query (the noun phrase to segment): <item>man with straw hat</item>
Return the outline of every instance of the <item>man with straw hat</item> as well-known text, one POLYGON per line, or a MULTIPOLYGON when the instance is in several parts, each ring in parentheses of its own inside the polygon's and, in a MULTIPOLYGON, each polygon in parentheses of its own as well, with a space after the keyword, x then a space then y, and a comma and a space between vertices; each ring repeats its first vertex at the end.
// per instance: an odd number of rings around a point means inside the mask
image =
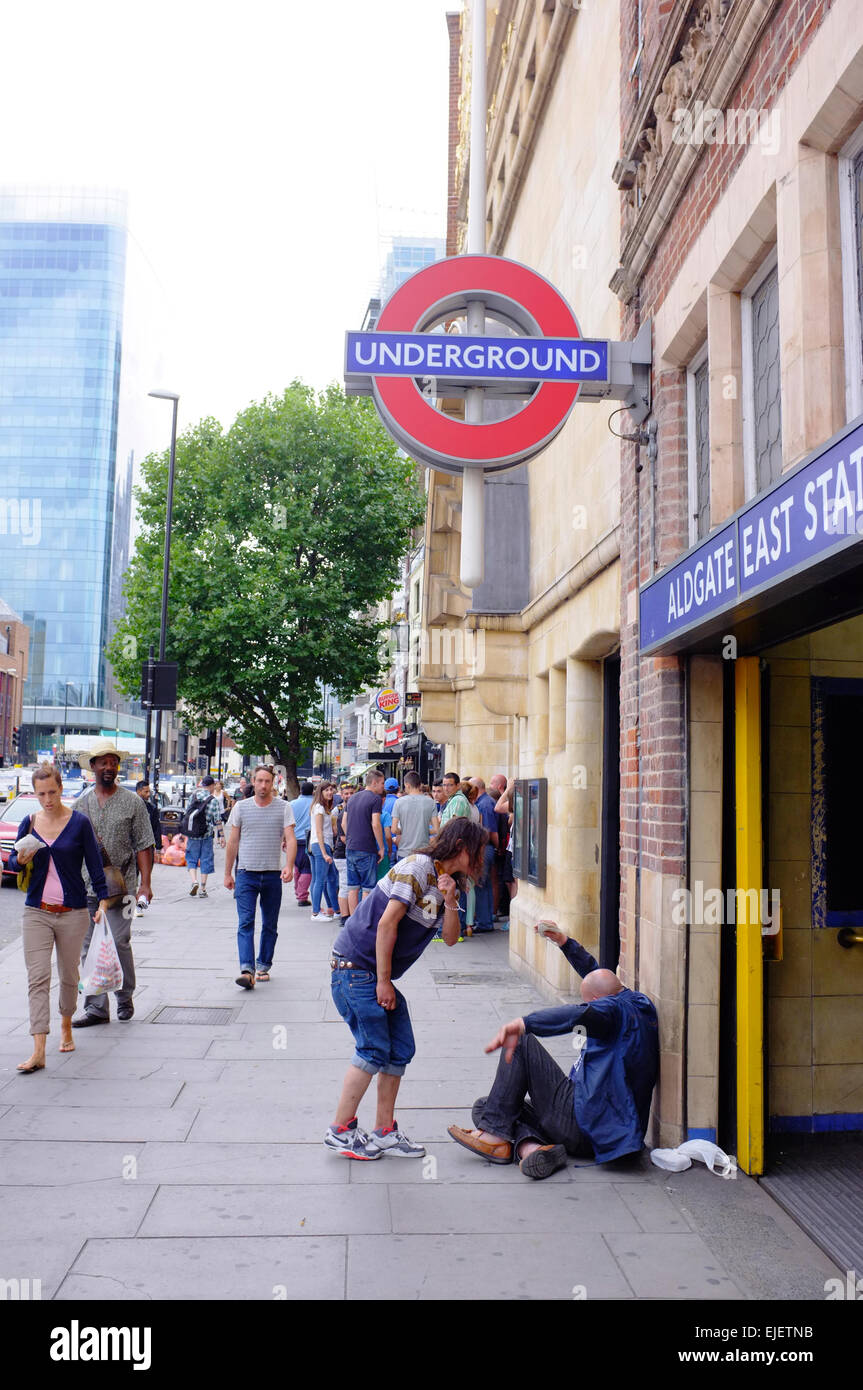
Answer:
MULTIPOLYGON (((116 905, 107 909, 107 916, 124 974, 123 988, 116 993, 118 1021, 128 1021, 135 1013, 132 1001, 136 981, 131 942, 131 920, 136 896, 143 895, 149 902, 152 898, 151 879, 152 857, 149 852, 154 845, 154 836, 145 805, 140 796, 116 785, 122 756, 111 740, 99 740, 80 760, 88 764, 95 778, 92 788, 79 799, 75 808, 89 818, 97 837, 107 854, 107 862, 120 870, 125 884, 125 894, 116 905)), ((73 1027, 87 1027, 109 1022, 108 994, 84 996, 84 1015, 73 1021, 73 1027)), ((85 868, 84 875, 91 918, 99 905, 85 868)), ((86 956, 93 929, 92 922, 82 949, 82 963, 86 956)))

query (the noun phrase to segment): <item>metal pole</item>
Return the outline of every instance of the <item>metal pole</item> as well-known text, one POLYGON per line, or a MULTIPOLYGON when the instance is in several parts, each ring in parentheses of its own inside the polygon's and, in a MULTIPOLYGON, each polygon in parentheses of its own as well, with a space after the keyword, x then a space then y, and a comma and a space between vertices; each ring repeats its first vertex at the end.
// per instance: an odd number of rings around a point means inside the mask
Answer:
MULTIPOLYGON (((486 129, 487 99, 486 82, 487 0, 472 0, 471 87, 471 111, 468 232, 467 245, 468 254, 484 254, 486 247, 486 129)), ((482 581, 484 570, 484 473, 481 468, 465 467, 462 474, 462 532, 460 569, 462 586, 472 590, 482 581)), ((465 417, 466 423, 483 423, 483 392, 480 387, 466 391, 465 417)), ((483 336, 485 330, 485 305, 479 300, 467 305, 467 335, 483 336)))
MULTIPOLYGON (((172 427, 166 512, 165 535, 159 651, 159 662, 164 662, 165 656, 170 559, 170 547, 175 467, 178 397, 173 397, 172 427)), ((155 748, 153 775, 153 788, 157 803, 161 756, 162 710, 158 708, 156 717, 155 748)))
MULTIPOLYGON (((152 742, 152 709, 148 706, 146 712, 145 741, 144 767, 143 771, 144 779, 148 782, 150 781, 152 742)), ((148 662, 152 662, 153 658, 153 645, 149 646, 148 662)))
POLYGON ((221 783, 222 777, 223 742, 223 728, 220 726, 219 733, 218 758, 218 779, 221 783))

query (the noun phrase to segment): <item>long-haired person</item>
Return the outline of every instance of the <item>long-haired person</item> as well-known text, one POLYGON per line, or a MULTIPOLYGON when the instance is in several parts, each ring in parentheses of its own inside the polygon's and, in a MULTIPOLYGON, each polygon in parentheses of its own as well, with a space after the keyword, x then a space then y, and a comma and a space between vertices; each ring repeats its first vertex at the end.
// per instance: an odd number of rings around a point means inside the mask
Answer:
POLYGON ((351 1159, 368 1160, 387 1154, 399 1157, 423 1157, 425 1149, 400 1132, 393 1116, 400 1080, 416 1049, 407 1004, 392 982, 403 975, 430 943, 440 922, 445 943, 452 946, 459 938, 458 892, 465 875, 480 875, 488 833, 467 818, 453 818, 431 841, 393 867, 358 906, 335 939, 331 961, 331 992, 337 1008, 353 1034, 355 1049, 344 1082, 335 1117, 324 1138, 325 1147, 351 1159), (374 1074, 378 1076, 376 1121, 371 1137, 358 1127, 357 1110, 374 1074))
POLYGON ((312 914, 311 921, 332 922, 338 908, 338 872, 333 858, 334 844, 333 814, 334 808, 335 784, 331 782, 321 782, 314 791, 310 812, 309 852, 312 868, 311 894, 312 914), (326 908, 322 909, 322 896, 326 902, 326 908))
POLYGON ((89 818, 66 807, 61 800, 62 782, 58 768, 44 762, 32 773, 32 784, 41 808, 34 815, 25 817, 18 830, 18 842, 30 835, 42 844, 11 851, 7 867, 17 872, 33 862, 23 915, 22 940, 28 976, 30 1028, 34 1046, 31 1056, 17 1066, 20 1072, 30 1074, 45 1067, 47 1036, 50 1030, 51 951, 56 949, 59 980, 59 1010, 61 1017, 61 1052, 75 1051, 71 1025, 78 1001, 79 960, 90 920, 86 905, 87 892, 81 870, 85 862, 99 902, 99 912, 106 912, 108 893, 98 844, 89 818))
POLYGON ((341 786, 342 803, 334 809, 334 841, 333 856, 336 864, 338 876, 338 905, 342 924, 350 914, 347 877, 346 838, 346 825, 347 805, 355 789, 352 784, 346 783, 341 786))

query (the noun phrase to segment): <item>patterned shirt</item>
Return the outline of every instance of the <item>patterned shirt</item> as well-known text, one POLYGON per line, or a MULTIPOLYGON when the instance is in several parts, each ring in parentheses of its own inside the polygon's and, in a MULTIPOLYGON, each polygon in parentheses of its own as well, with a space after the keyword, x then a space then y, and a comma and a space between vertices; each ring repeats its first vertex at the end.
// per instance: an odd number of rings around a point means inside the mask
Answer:
MULTIPOLYGON (((86 793, 76 802, 76 809, 89 818, 108 855, 110 864, 119 868, 123 873, 128 894, 136 895, 138 872, 136 854, 141 851, 152 847, 156 844, 145 802, 135 793, 119 787, 101 804, 94 789, 86 793)), ((94 896, 94 890, 85 866, 82 871, 88 895, 94 896)))
POLYGON ((447 801, 441 812, 441 827, 454 817, 465 817, 472 820, 470 803, 462 792, 458 791, 447 801))
POLYGON ((398 924, 391 965, 391 979, 398 979, 419 956, 432 939, 444 908, 443 894, 437 886, 437 872, 433 860, 429 856, 414 854, 399 862, 377 884, 373 892, 360 903, 336 938, 333 949, 359 967, 377 973, 376 942, 378 923, 392 898, 406 904, 407 910, 398 924))

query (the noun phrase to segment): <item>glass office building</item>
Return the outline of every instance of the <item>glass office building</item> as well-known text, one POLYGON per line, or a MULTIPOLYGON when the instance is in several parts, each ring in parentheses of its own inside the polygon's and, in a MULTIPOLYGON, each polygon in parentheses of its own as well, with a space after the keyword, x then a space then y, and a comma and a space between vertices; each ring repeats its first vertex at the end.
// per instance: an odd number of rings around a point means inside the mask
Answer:
POLYGON ((387 255, 381 284, 380 297, 383 304, 396 289, 417 271, 443 257, 445 253, 445 243, 443 239, 397 236, 392 238, 392 245, 387 255))
POLYGON ((127 245, 125 197, 117 193, 42 193, 25 190, 0 193, 0 590, 32 630, 32 650, 24 703, 36 707, 100 708, 105 706, 108 678, 104 649, 109 634, 112 562, 116 539, 114 535, 115 485, 127 245))

